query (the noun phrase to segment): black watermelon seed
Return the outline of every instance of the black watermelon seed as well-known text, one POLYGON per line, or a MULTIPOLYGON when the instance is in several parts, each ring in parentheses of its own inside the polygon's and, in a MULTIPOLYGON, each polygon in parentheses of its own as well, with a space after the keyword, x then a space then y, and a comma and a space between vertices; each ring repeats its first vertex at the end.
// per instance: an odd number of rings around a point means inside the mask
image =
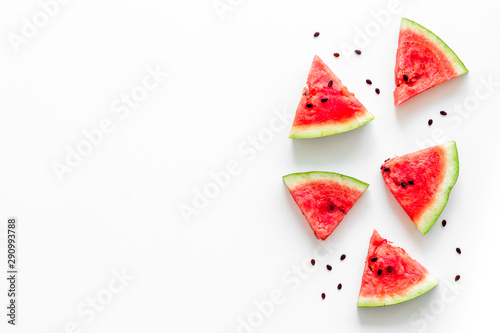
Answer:
POLYGON ((333 80, 330 80, 328 83, 328 87, 332 87, 333 83, 333 80))
POLYGON ((388 158, 383 162, 386 162, 390 160, 390 158, 388 158))
POLYGON ((303 96, 307 96, 309 92, 310 91, 306 90, 303 92, 303 96))
POLYGON ((361 50, 355 50, 355 53, 359 55, 361 54, 361 50))
POLYGON ((399 185, 401 185, 401 187, 405 188, 406 187, 406 183, 404 182, 403 182, 399 185))
POLYGON ((342 254, 340 258, 340 259, 342 262, 345 258, 346 260, 346 255, 344 254, 342 254))
POLYGON ((380 168, 380 170, 383 170, 384 168, 383 164, 380 168))
POLYGON ((409 78, 408 77, 405 73, 403 76, 404 81, 408 81, 409 78))
POLYGON ((371 271, 372 269, 372 267, 370 266, 368 266, 371 271))
POLYGON ((315 263, 315 259, 311 259, 311 265, 313 265, 314 266, 316 262, 315 263))
POLYGON ((430 127, 433 123, 433 120, 431 119, 428 120, 428 124, 430 127))
POLYGON ((378 260, 378 258, 376 257, 372 257, 371 260, 371 262, 374 262, 378 260))
POLYGON ((408 184, 410 185, 414 185, 414 181, 412 180, 408 180, 408 184))
POLYGON ((330 265, 326 265, 326 267, 330 272, 332 270, 332 266, 330 265))
POLYGON ((325 299, 326 298, 326 294, 324 293, 321 294, 322 299, 325 299))
POLYGON ((378 88, 376 88, 375 91, 377 94, 380 94, 380 89, 378 88))
POLYGON ((314 37, 317 37, 321 34, 319 32, 315 32, 314 35, 314 37))
POLYGON ((457 253, 460 254, 461 254, 461 249, 457 247, 456 250, 457 253))
POLYGON ((309 103, 307 104, 306 105, 307 108, 312 108, 313 106, 314 105, 309 103))
POLYGON ((381 275, 382 273, 382 269, 379 269, 377 272, 378 275, 381 275))
POLYGON ((440 111, 440 113, 441 115, 446 116, 447 114, 447 112, 445 111, 440 111))
POLYGON ((332 211, 335 209, 335 208, 333 204, 331 204, 329 208, 331 212, 332 211))
POLYGON ((455 281, 458 281, 459 280, 461 276, 460 275, 456 275, 455 277, 455 281))
POLYGON ((328 98, 325 98, 321 99, 321 102, 324 103, 328 101, 328 98))
POLYGON ((342 289, 342 285, 340 282, 337 287, 338 290, 341 290, 342 289))
POLYGON ((385 168, 384 171, 386 172, 390 172, 390 169, 389 168, 385 168))
POLYGON ((390 267, 388 267, 387 270, 388 273, 392 273, 392 268, 390 267))
POLYGON ((338 57, 341 55, 338 53, 334 53, 334 55, 333 53, 334 57, 338 57))
POLYGON ((372 84, 372 81, 369 79, 368 80, 367 78, 366 83, 370 85, 372 84))
POLYGON ((443 221, 442 219, 442 226, 445 227, 447 223, 448 222, 444 219, 443 221))

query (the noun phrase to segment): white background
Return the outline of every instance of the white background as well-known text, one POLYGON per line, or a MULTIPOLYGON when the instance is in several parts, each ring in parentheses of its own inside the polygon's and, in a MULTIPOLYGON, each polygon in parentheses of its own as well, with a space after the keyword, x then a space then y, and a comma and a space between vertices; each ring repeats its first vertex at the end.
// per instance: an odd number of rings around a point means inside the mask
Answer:
POLYGON ((7 216, 16 216, 19 221, 18 326, 6 325, 7 281, 0 282, 1 332, 337 332, 399 332, 484 331, 494 323, 498 310, 488 300, 498 298, 496 243, 500 229, 498 221, 498 132, 500 92, 498 3, 484 0, 399 1, 245 1, 75 0, 59 5, 57 12, 44 23, 39 1, 2 1, 0 5, 0 157, 1 268, 5 273, 6 251, 5 236, 7 216), (431 139, 438 143, 455 139, 460 155, 460 176, 440 219, 448 219, 445 229, 438 222, 425 237, 421 235, 385 187, 378 168, 386 158, 416 150, 431 139), (377 119, 354 131, 326 138, 292 141, 287 135, 312 59, 317 53, 377 119), (438 34, 460 57, 471 72, 430 90, 397 108, 393 108, 393 68, 401 16, 413 19, 438 34), (430 292, 410 302, 385 308, 357 309, 356 304, 369 237, 375 228, 385 237, 404 248, 440 279, 440 284, 430 292), (371 185, 324 245, 333 250, 311 270, 307 262, 318 253, 319 243, 282 182, 284 174, 315 170, 335 171, 367 182, 371 185), (86 140, 81 131, 96 129, 107 118, 115 127, 59 182, 53 163, 64 163, 69 151, 86 140), (141 85, 150 68, 168 72, 168 76, 122 119, 113 110, 114 103, 141 85), (179 208, 193 205, 197 193, 213 182, 210 174, 224 171, 228 163, 237 163, 237 173, 197 214, 184 219, 179 208), (35 15, 40 28, 15 49, 11 41, 35 15), (279 304, 268 307, 272 294, 281 294, 279 304), (231 9, 219 14, 213 4, 223 3, 231 9), (255 149, 250 145, 259 134, 266 139, 255 149), (275 122, 276 112, 289 114, 285 122, 275 122), (116 273, 128 276, 122 285, 115 278, 116 273), (349 47, 362 49, 362 56, 353 55, 349 47), (439 110, 448 110, 448 117, 439 116, 439 110), (360 30, 372 35, 363 40, 360 30), (267 135, 274 123, 272 139, 267 135), (461 246, 462 256, 454 251, 461 246), (454 282, 456 273, 463 279, 454 282))

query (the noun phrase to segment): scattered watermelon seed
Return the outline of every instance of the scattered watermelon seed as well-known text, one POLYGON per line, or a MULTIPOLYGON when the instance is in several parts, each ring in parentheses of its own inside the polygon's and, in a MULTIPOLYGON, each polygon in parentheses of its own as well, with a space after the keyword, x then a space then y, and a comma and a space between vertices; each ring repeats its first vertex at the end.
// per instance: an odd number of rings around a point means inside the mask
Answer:
POLYGON ((377 272, 378 275, 381 275, 382 273, 382 269, 379 269, 377 272))
POLYGON ((404 81, 408 81, 409 78, 408 77, 405 73, 403 76, 404 81))
POLYGON ((456 250, 457 253, 460 254, 461 254, 461 249, 457 247, 456 250))
POLYGON ((366 83, 370 85, 372 84, 372 81, 369 79, 368 80, 367 78, 366 83))
POLYGON ((334 53, 334 55, 333 53, 334 57, 338 57, 341 55, 338 53, 334 53))
POLYGON ((315 32, 314 35, 314 37, 317 37, 321 34, 319 32, 315 32))
POLYGON ((331 212, 332 211, 333 211, 335 207, 334 206, 332 203, 329 208, 331 212))
POLYGON ((340 282, 337 287, 338 290, 341 290, 342 289, 342 285, 340 282))
POLYGON ((406 187, 406 183, 404 182, 403 182, 399 185, 401 185, 401 187, 405 188, 406 187))
POLYGON ((444 219, 443 221, 442 219, 442 226, 445 227, 447 223, 448 222, 444 219))
POLYGON ((315 263, 315 259, 311 259, 311 263, 314 267, 315 263))
POLYGON ((375 91, 377 94, 380 94, 380 89, 378 88, 376 88, 375 91))
POLYGON ((321 294, 322 299, 325 299, 326 298, 326 294, 324 293, 321 294))
POLYGON ((355 53, 359 55, 361 54, 361 51, 359 50, 355 50, 355 53))
POLYGON ((460 275, 456 275, 455 277, 455 281, 458 281, 460 279, 460 275))
POLYGON ((383 162, 386 162, 390 160, 390 158, 388 158, 383 162))
POLYGON ((340 258, 341 261, 343 261, 346 257, 345 253, 344 255, 343 253, 340 258))
POLYGON ((372 269, 372 267, 370 266, 368 266, 371 271, 372 269))
POLYGON ((390 172, 390 169, 389 168, 385 168, 384 171, 386 172, 390 172))
POLYGON ((408 180, 408 184, 410 185, 414 185, 414 181, 412 180, 408 180))
POLYGON ((324 103, 328 101, 328 98, 325 98, 321 99, 321 102, 324 103))
POLYGON ((327 266, 326 264, 326 268, 330 271, 332 270, 332 266, 328 264, 327 266))
POLYGON ((428 124, 430 127, 433 123, 433 120, 431 119, 428 120, 428 124))
POLYGON ((328 87, 332 87, 333 83, 333 80, 330 80, 328 83, 328 87))
POLYGON ((374 262, 378 260, 378 258, 376 257, 372 257, 371 260, 371 262, 374 262))
POLYGON ((392 273, 392 268, 390 267, 388 267, 387 270, 388 273, 392 273))
POLYGON ((312 108, 313 106, 314 105, 309 103, 307 104, 306 105, 307 108, 312 108))
POLYGON ((447 112, 445 111, 440 111, 440 113, 441 115, 446 116, 447 114, 447 112))

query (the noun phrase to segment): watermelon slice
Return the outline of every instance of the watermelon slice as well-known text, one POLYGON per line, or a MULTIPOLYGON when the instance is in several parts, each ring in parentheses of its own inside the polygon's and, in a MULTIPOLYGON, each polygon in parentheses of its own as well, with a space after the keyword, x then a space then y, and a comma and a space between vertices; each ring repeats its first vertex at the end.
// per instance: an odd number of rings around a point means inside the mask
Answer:
POLYGON ((403 249, 392 245, 385 239, 380 236, 376 230, 374 230, 371 238, 363 274, 357 307, 375 307, 395 304, 410 300, 425 293, 438 284, 438 279, 432 275, 429 271, 416 261, 409 256, 403 249))
POLYGON ((303 89, 301 99, 297 108, 295 118, 290 133, 289 137, 295 139, 321 137, 349 131, 361 126, 375 118, 347 89, 324 62, 317 56, 315 56, 307 79, 307 88, 303 89))
POLYGON ((389 189, 422 234, 427 233, 438 218, 447 203, 450 192, 457 180, 459 171, 459 163, 456 143, 453 141, 387 160, 381 167, 381 172, 384 180, 389 189))
POLYGON ((400 29, 398 47, 396 58, 395 71, 395 78, 396 88, 394 92, 394 104, 396 106, 424 91, 448 80, 468 72, 468 70, 454 52, 438 37, 430 31, 422 26, 406 18, 402 18, 400 29))
POLYGON ((325 240, 339 224, 347 213, 369 185, 356 179, 340 174, 329 172, 316 172, 295 173, 284 176, 283 180, 313 230, 315 235, 318 239, 325 240))

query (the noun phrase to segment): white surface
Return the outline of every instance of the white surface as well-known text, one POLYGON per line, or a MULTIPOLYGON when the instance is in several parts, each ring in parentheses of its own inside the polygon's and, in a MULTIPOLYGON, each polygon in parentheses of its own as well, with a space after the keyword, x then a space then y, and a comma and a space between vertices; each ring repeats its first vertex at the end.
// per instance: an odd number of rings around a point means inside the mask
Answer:
MULTIPOLYGON (((500 229, 498 221, 498 155, 500 86, 459 115, 457 105, 475 102, 475 93, 486 95, 485 79, 500 82, 498 62, 500 29, 497 3, 483 0, 402 1, 395 14, 382 26, 371 13, 389 9, 391 1, 228 1, 232 9, 219 17, 211 1, 162 1, 156 0, 69 1, 15 53, 7 34, 20 34, 24 16, 30 18, 41 10, 38 1, 3 1, 0 7, 1 60, 0 99, 1 194, 0 221, 14 214, 19 220, 20 283, 18 327, 8 326, 2 309, 1 332, 237 332, 241 320, 253 320, 256 327, 239 332, 400 332, 485 331, 497 318, 496 308, 487 300, 498 298, 496 245, 500 229), (437 136, 442 140, 456 140, 460 158, 460 176, 441 218, 449 220, 445 229, 438 223, 422 237, 385 187, 378 166, 387 157, 419 149, 419 142, 437 136), (354 131, 326 138, 298 141, 287 139, 291 121, 275 122, 275 110, 293 115, 314 54, 318 54, 377 119, 354 131), (435 32, 459 55, 471 73, 435 88, 395 109, 392 100, 394 62, 400 16, 411 18, 435 32), (356 302, 368 240, 374 228, 422 263, 441 280, 437 288, 416 300, 388 308, 357 309, 356 302), (334 249, 322 261, 318 255, 319 243, 280 179, 286 173, 324 169, 346 174, 370 183, 370 187, 325 244, 334 249), (93 129, 108 118, 114 127, 82 162, 59 183, 51 164, 65 161, 67 146, 74 148, 85 139, 81 131, 93 129), (180 213, 181 204, 192 205, 195 191, 212 182, 210 174, 219 172, 235 162, 239 172, 188 224, 180 213), (127 115, 112 112, 114 102, 142 83, 148 71, 157 67, 170 75, 127 115), (356 46, 357 33, 375 24, 382 28, 362 47, 362 56, 349 56, 340 47, 356 46), (280 304, 259 323, 256 304, 278 297, 280 304), (255 136, 268 134, 271 123, 275 136, 258 150, 249 150, 255 136), (315 271, 297 279, 295 268, 316 257, 315 271), (123 271, 134 278, 120 285, 112 274, 123 271), (96 297, 108 304, 93 311, 89 304, 96 297), (463 248, 461 257, 454 252, 457 246, 463 248), (459 283, 452 281, 456 274, 463 276, 459 283), (438 114, 443 109, 450 113, 446 118, 438 114), (348 258, 342 263, 338 258, 343 252, 348 258), (330 273, 323 267, 328 263, 334 267, 330 273), (449 285, 465 287, 461 290, 451 290, 449 285), (369 77, 375 85, 364 84, 369 77), (336 60, 332 52, 342 53, 336 60), (429 117, 435 124, 427 127, 429 117)), ((5 279, 1 279, 0 304, 7 302, 5 279)), ((4 272, 5 239, 0 238, 2 268, 4 272)))

